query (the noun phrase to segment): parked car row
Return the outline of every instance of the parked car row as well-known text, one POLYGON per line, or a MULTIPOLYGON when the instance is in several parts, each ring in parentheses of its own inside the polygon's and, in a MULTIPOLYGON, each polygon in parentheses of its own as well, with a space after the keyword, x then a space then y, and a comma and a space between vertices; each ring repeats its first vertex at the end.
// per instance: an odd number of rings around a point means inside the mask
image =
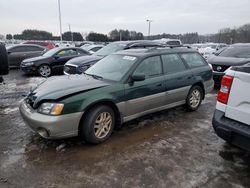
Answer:
POLYGON ((228 45, 224 43, 204 43, 200 44, 192 44, 191 47, 197 50, 200 54, 204 56, 205 60, 206 59, 210 56, 214 54, 218 54, 218 52, 222 49, 227 47, 228 45))
POLYGON ((91 66, 103 58, 115 52, 122 50, 138 48, 147 48, 158 47, 162 47, 163 45, 157 42, 151 41, 142 40, 138 41, 124 41, 114 42, 109 44, 98 51, 91 56, 88 56, 75 58, 67 62, 64 67, 64 74, 81 74, 85 71, 91 66))

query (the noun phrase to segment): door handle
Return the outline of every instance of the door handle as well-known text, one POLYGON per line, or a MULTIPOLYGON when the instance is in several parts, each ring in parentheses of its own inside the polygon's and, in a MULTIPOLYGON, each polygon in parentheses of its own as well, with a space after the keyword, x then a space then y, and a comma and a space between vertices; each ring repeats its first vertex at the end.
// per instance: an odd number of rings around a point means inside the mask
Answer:
POLYGON ((161 87, 163 85, 161 83, 156 85, 157 87, 161 87))

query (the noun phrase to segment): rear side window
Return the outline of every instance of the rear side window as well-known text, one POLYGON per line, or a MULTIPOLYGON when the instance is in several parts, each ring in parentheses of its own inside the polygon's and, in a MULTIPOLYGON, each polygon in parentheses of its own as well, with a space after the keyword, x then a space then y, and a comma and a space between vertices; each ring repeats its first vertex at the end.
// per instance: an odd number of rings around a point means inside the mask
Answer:
POLYGON ((26 50, 29 51, 43 51, 43 49, 35 46, 26 46, 26 50))
POLYGON ((186 54, 181 54, 181 56, 189 66, 195 68, 193 67, 198 67, 206 65, 206 63, 204 59, 197 53, 184 53, 186 54))
POLYGON ((162 57, 164 73, 173 73, 180 72, 186 70, 186 68, 183 62, 180 57, 176 54, 169 54, 167 55, 162 55, 162 57))
POLYGON ((136 67, 135 73, 138 73, 145 74, 146 78, 151 77, 158 76, 156 75, 161 75, 163 71, 162 70, 162 66, 160 56, 153 56, 155 57, 150 57, 142 61, 137 68, 136 67))

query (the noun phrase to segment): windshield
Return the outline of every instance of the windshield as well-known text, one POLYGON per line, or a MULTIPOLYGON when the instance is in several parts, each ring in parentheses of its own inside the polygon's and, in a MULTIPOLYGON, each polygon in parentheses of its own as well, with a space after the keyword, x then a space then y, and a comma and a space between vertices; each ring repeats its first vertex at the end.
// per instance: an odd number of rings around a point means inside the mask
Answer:
POLYGON ((119 55, 109 55, 98 62, 88 69, 85 73, 91 75, 105 79, 115 81, 120 81, 122 78, 136 61, 138 59, 137 58, 133 56, 119 55))
POLYGON ((98 52, 94 53, 94 55, 99 56, 106 56, 110 55, 110 54, 124 49, 126 45, 125 44, 117 43, 112 43, 108 45, 99 50, 98 52))
POLYGON ((229 47, 222 51, 219 55, 219 56, 226 57, 231 57, 246 58, 250 58, 250 47, 235 47, 231 46, 233 47, 229 47))
POLYGON ((50 50, 43 54, 44 57, 51 57, 52 56, 60 50, 59 48, 54 48, 50 50))

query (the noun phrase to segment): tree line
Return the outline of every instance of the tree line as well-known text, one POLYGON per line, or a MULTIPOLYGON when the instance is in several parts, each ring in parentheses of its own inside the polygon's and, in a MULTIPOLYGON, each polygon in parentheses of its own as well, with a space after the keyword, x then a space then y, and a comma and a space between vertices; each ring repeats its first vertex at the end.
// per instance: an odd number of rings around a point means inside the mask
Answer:
MULTIPOLYGON (((134 31, 124 30, 120 30, 114 29, 107 35, 101 33, 91 32, 87 35, 86 40, 102 42, 114 41, 123 40, 142 40, 144 37, 142 33, 134 31)), ((8 34, 6 35, 6 39, 11 40, 11 39, 22 40, 60 40, 60 36, 53 36, 53 34, 49 32, 45 31, 37 30, 25 29, 21 34, 17 34, 11 35, 13 34, 8 34)), ((64 32, 62 35, 62 39, 66 41, 72 41, 70 40, 77 41, 82 41, 84 40, 82 36, 79 32, 64 32)))
MULTIPOLYGON (((107 35, 101 33, 91 32, 87 35, 86 40, 102 42, 114 41, 125 40, 139 40, 148 39, 152 40, 164 38, 179 39, 185 44, 200 43, 208 42, 223 43, 231 44, 234 43, 246 43, 246 42, 250 43, 250 24, 246 24, 239 27, 229 28, 220 29, 217 33, 208 35, 201 35, 197 32, 188 33, 182 34, 166 34, 166 33, 155 35, 145 36, 140 32, 118 29, 115 29, 109 32, 109 34, 107 35)), ((15 35, 7 34, 6 37, 8 39, 12 39, 33 40, 60 40, 60 36, 53 36, 53 34, 49 32, 45 31, 26 29, 20 34, 13 34, 15 35)), ((66 32, 62 34, 63 40, 69 41, 73 40, 74 41, 82 41, 84 40, 80 32, 66 32)))
MULTIPOLYGON (((8 34, 6 35, 6 39, 11 40, 11 39, 22 40, 60 40, 60 36, 53 36, 53 34, 49 32, 46 31, 36 30, 27 29, 21 32, 23 33, 20 34, 13 34, 15 35, 8 34)), ((78 32, 64 32, 62 35, 62 39, 67 41, 71 41, 73 38, 73 41, 83 41, 83 39, 82 35, 78 32)))

